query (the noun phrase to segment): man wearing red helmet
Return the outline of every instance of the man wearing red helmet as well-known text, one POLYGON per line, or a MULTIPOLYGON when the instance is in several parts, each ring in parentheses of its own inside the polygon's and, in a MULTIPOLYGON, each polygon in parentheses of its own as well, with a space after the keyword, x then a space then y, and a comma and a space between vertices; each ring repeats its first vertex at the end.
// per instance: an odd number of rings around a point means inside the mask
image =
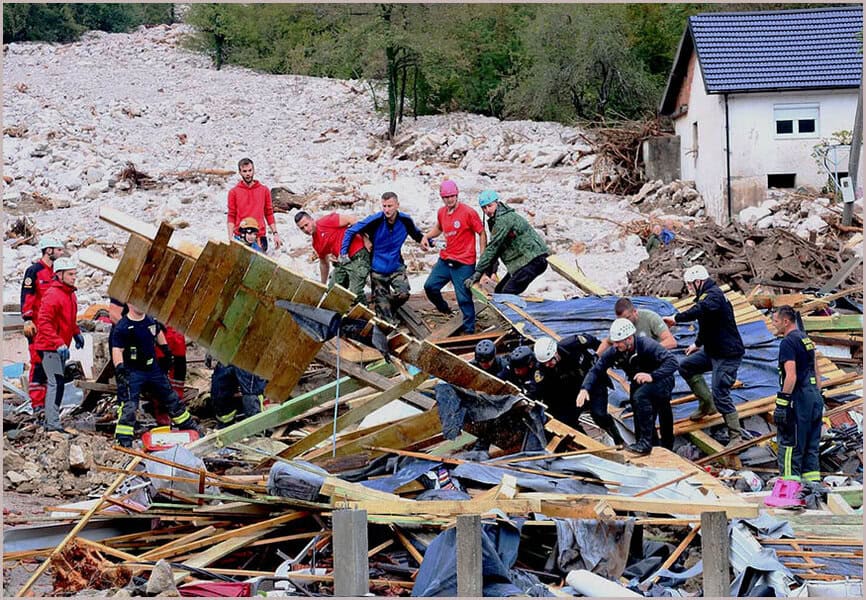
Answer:
POLYGON ((455 182, 447 179, 440 184, 440 193, 444 206, 438 210, 436 224, 422 237, 421 244, 425 249, 430 249, 430 240, 444 233, 445 246, 424 285, 424 289, 428 298, 441 313, 450 314, 451 309, 441 294, 441 289, 450 281, 453 285, 458 304, 463 315, 463 328, 466 333, 475 333, 475 311, 471 291, 462 283, 474 273, 476 258, 475 236, 479 237, 479 251, 483 252, 486 246, 486 234, 478 214, 474 209, 460 202, 458 198, 459 191, 455 182))

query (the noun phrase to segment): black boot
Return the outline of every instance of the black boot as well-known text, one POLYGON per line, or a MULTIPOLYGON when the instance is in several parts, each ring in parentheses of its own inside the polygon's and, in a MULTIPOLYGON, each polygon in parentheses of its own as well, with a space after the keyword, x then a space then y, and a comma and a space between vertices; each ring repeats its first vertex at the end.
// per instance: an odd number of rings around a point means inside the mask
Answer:
POLYGON ((646 455, 650 454, 652 450, 652 446, 650 442, 645 440, 639 440, 635 443, 627 446, 627 450, 634 453, 641 455, 646 455))

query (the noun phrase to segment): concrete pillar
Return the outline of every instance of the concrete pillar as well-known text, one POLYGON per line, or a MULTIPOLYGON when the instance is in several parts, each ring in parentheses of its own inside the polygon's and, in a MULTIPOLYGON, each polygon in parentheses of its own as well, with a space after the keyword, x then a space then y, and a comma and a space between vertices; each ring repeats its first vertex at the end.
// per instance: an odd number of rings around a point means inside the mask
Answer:
POLYGON ((457 548, 456 554, 457 566, 457 596, 462 597, 483 597, 482 556, 482 540, 481 519, 480 515, 458 515, 456 536, 457 548))
POLYGON ((340 597, 352 597, 363 596, 369 592, 368 536, 367 523, 367 512, 363 510, 340 509, 333 512, 332 520, 333 525, 334 573, 334 595, 340 597))
POLYGON ((729 597, 731 581, 730 576, 730 538, 728 532, 728 519, 725 511, 701 512, 701 532, 703 571, 703 597, 729 597))

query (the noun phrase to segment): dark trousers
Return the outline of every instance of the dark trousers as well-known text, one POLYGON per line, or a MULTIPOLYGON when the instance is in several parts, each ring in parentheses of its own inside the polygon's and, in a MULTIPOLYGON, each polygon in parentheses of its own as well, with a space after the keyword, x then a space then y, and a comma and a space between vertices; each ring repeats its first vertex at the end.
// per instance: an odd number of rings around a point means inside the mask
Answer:
POLYGON ((522 293, 531 283, 536 278, 548 268, 547 255, 540 255, 519 269, 513 274, 508 274, 495 286, 494 293, 512 294, 516 295, 522 293))
POLYGON ((377 316, 392 323, 397 322, 394 313, 410 298, 410 288, 405 266, 401 266, 394 273, 384 274, 371 271, 371 284, 374 306, 377 316))
POLYGON ((438 310, 445 313, 449 312, 450 308, 441 293, 442 288, 450 281, 453 285, 458 304, 463 316, 463 326, 465 333, 474 333, 476 315, 471 291, 464 285, 464 281, 474 274, 474 264, 464 264, 454 261, 439 258, 430 273, 424 285, 424 290, 427 297, 438 310))
POLYGON ((712 371, 712 392, 714 405, 718 412, 723 415, 736 412, 736 408, 731 397, 731 389, 736 380, 738 370, 743 358, 712 358, 702 349, 682 359, 679 365, 679 372, 682 378, 687 381, 692 375, 702 374, 708 371, 712 371))
POLYGON ((576 406, 576 398, 567 393, 560 397, 567 399, 563 401, 552 401, 548 406, 548 411, 551 416, 581 432, 585 432, 579 421, 579 417, 588 406, 593 421, 599 428, 606 432, 614 439, 615 443, 621 443, 621 438, 617 430, 613 419, 608 412, 608 387, 602 383, 597 383, 589 392, 589 401, 581 407, 576 406))
POLYGON ((238 410, 235 394, 239 389, 241 394, 241 408, 246 418, 261 412, 263 395, 266 384, 265 380, 247 371, 238 368, 232 365, 225 365, 218 363, 212 375, 211 384, 211 397, 213 409, 220 427, 228 426, 235 420, 238 410))
POLYGON ((796 388, 792 394, 790 410, 793 416, 785 426, 777 427, 778 457, 780 476, 785 479, 816 481, 820 480, 819 453, 823 411, 823 401, 819 390, 812 385, 802 389, 796 388))
POLYGON ((647 444, 656 445, 659 437, 656 433, 655 422, 658 417, 661 442, 661 446, 669 449, 673 449, 673 417, 670 403, 674 382, 673 376, 661 380, 643 384, 631 383, 631 400, 633 409, 635 429, 635 435, 637 443, 643 445, 647 444))
POLYGON ((118 382, 118 400, 120 404, 118 411, 118 417, 115 430, 115 436, 117 440, 127 439, 131 441, 134 436, 134 429, 137 422, 136 413, 142 391, 146 390, 154 395, 170 414, 172 424, 180 428, 186 427, 191 422, 191 416, 170 384, 167 376, 155 362, 150 367, 138 368, 129 368, 128 380, 125 385, 118 382))

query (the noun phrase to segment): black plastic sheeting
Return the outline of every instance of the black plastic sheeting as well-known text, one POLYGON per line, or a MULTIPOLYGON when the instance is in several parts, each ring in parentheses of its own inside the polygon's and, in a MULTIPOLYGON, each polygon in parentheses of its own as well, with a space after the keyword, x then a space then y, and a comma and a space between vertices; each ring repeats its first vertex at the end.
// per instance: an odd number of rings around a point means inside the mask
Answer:
MULTIPOLYGON (((517 305, 528 314, 561 336, 583 333, 589 333, 603 339, 608 335, 609 327, 615 318, 614 305, 618 297, 613 296, 578 298, 564 301, 548 300, 540 302, 526 302, 514 296, 507 296, 507 301, 517 305)), ((738 326, 747 352, 738 371, 738 379, 743 382, 743 387, 732 390, 732 400, 737 404, 774 395, 778 389, 778 376, 777 365, 779 341, 762 320, 738 326)), ((680 361, 684 356, 684 350, 696 339, 697 323, 688 323, 671 328, 679 346, 672 351, 680 361)), ((654 297, 634 296, 630 298, 636 307, 652 310, 663 316, 673 315, 676 311, 672 304, 654 297)), ((538 337, 546 334, 506 305, 494 294, 493 303, 510 321, 526 323, 524 331, 529 336, 538 337)), ((615 390, 611 390, 609 401, 616 406, 621 406, 628 398, 620 386, 615 385, 615 390)), ((693 403, 672 406, 675 419, 685 418, 694 408, 693 403)), ((673 397, 677 398, 691 393, 686 383, 677 374, 673 397)), ((710 374, 705 374, 706 379, 710 382, 710 374)))
MULTIPOLYGON (((483 593, 484 597, 506 597, 526 595, 537 597, 554 595, 534 575, 513 568, 517 559, 520 540, 520 530, 518 524, 500 523, 482 523, 482 561, 483 593)), ((424 554, 424 559, 418 572, 412 592, 412 597, 457 597, 456 528, 451 528, 443 532, 432 541, 424 554)))

